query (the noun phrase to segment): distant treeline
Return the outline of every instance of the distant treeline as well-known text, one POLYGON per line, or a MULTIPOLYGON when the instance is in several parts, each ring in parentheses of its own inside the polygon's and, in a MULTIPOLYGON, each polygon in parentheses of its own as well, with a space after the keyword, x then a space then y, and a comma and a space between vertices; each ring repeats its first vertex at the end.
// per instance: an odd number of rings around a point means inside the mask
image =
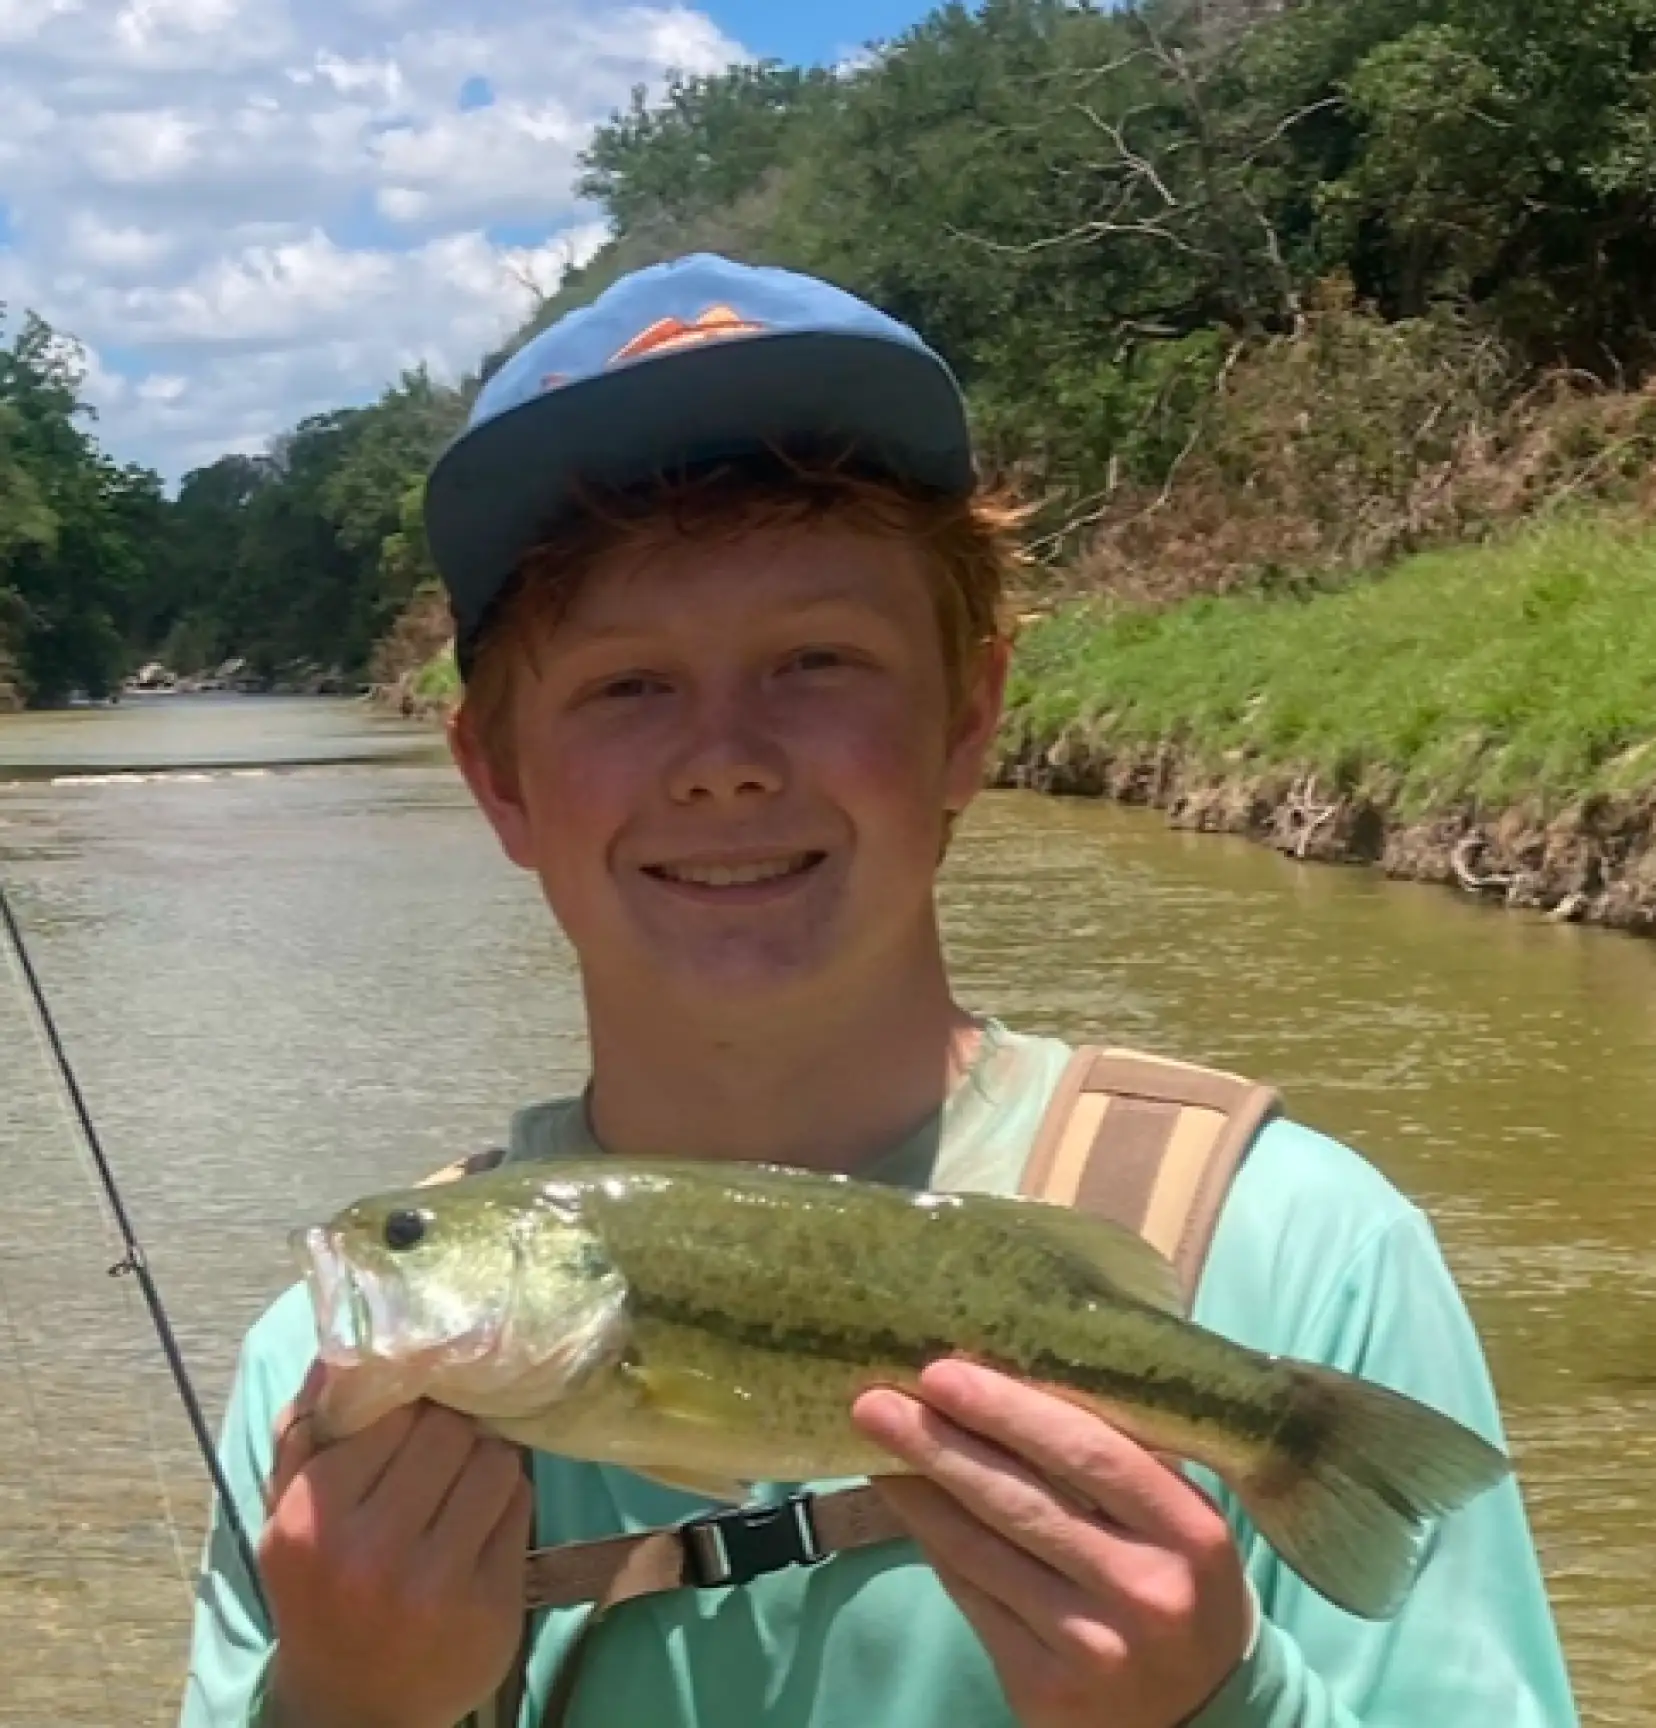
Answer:
MULTIPOLYGON (((962 376, 988 457, 1045 498, 1040 543, 1055 567, 1102 584, 1173 593, 1294 574, 1469 530, 1547 495, 1634 485, 1650 454, 1647 416, 1627 407, 1656 359, 1656 0, 1195 0, 1112 9, 1052 0, 943 5, 908 33, 840 72, 755 63, 642 94, 597 133, 582 162, 581 192, 608 217, 611 241, 538 309, 529 330, 592 297, 621 271, 695 247, 804 267, 835 279, 923 328, 962 376), (1491 477, 1520 459, 1537 482, 1503 490, 1491 477)), ((151 476, 109 465, 75 414, 78 380, 34 320, 0 357, 0 624, 18 685, 36 701, 107 682, 136 656, 159 653, 183 671, 234 653, 267 670, 300 658, 359 671, 430 576, 415 510, 420 477, 500 353, 452 390, 409 374, 373 405, 309 418, 260 458, 230 456, 190 475, 170 503, 151 476)))

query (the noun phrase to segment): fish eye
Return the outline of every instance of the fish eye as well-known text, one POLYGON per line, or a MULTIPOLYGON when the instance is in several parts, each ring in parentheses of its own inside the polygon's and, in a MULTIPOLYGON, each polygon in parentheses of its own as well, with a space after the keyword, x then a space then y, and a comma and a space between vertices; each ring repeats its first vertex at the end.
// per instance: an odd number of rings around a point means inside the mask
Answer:
POLYGON ((383 1238, 388 1249, 399 1252, 412 1248, 424 1239, 430 1215, 420 1210, 409 1209, 393 1211, 387 1217, 384 1225, 383 1238))

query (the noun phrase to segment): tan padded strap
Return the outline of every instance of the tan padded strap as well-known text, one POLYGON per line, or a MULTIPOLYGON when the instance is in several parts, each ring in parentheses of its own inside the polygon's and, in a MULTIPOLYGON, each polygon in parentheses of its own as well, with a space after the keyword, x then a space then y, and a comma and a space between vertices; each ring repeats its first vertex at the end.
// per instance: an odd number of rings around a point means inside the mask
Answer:
POLYGON ((1143 1236, 1173 1262, 1189 1300, 1194 1295, 1230 1181, 1260 1128, 1281 1107, 1277 1092, 1235 1075, 1135 1051, 1085 1046, 1075 1052, 1060 1080, 1028 1160, 1021 1189, 1027 1195, 1105 1216, 1143 1236))
POLYGON ((1193 1299, 1230 1185, 1258 1134, 1282 1108, 1282 1098, 1274 1088, 1254 1084, 1236 1105, 1207 1148, 1171 1256, 1183 1284, 1193 1299))

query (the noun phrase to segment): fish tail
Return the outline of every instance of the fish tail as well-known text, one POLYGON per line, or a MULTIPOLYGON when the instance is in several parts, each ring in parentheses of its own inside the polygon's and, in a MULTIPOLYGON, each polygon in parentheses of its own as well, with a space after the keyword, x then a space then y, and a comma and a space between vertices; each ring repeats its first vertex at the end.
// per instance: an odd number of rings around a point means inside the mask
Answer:
POLYGON ((1313 1364, 1295 1363, 1290 1370, 1294 1392, 1290 1411, 1261 1463, 1238 1488, 1239 1497, 1261 1535, 1304 1579, 1338 1607, 1367 1620, 1388 1619, 1401 1608, 1423 1555, 1432 1520, 1451 1514, 1503 1480, 1511 1468, 1505 1453, 1445 1414, 1394 1390, 1313 1364))

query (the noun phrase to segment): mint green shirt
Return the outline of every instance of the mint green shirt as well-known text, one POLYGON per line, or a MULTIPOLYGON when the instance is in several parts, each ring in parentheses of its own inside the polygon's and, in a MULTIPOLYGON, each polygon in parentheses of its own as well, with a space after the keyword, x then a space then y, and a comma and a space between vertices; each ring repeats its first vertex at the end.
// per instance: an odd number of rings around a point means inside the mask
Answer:
MULTIPOLYGON (((672 1592, 622 1605, 595 1637, 570 1715, 573 1728, 1016 1728, 987 1655, 915 1548, 903 1542, 840 1554, 815 1567, 770 1574, 738 1589, 672 1592)), ((1440 1527, 1412 1597, 1395 1620, 1369 1624, 1337 1610, 1296 1577, 1257 1536, 1223 1486, 1199 1471, 1229 1517, 1264 1615, 1250 1657, 1191 1728, 1574 1728, 1579 1721, 1518 1486, 1510 1480, 1440 1527)), ((1216 1232, 1194 1313, 1199 1322, 1255 1348, 1332 1365, 1412 1393, 1504 1446, 1504 1433, 1478 1339, 1424 1216, 1352 1149, 1281 1118, 1265 1129, 1236 1179, 1216 1232)), ((931 1124, 858 1174, 907 1185, 1012 1192, 1069 1047, 992 1026, 976 1066, 931 1124)), ((222 1525, 209 1537, 180 1728, 239 1728, 250 1723, 273 1641, 222 1525)), ((308 1297, 296 1286, 273 1303, 246 1337, 225 1421, 221 1456, 244 1523, 257 1539, 275 1415, 297 1390, 315 1351, 308 1297)), ((546 1544, 649 1528, 707 1509, 707 1503, 618 1470, 536 1455, 537 1541, 546 1544)), ((549 1158, 592 1149, 579 1098, 529 1108, 512 1123, 511 1158, 549 1158)), ((587 1612, 576 1608, 541 1615, 522 1724, 536 1725, 558 1661, 587 1612)), ((1099 1696, 1099 1728, 1112 1722, 1110 1698, 1099 1696)))

